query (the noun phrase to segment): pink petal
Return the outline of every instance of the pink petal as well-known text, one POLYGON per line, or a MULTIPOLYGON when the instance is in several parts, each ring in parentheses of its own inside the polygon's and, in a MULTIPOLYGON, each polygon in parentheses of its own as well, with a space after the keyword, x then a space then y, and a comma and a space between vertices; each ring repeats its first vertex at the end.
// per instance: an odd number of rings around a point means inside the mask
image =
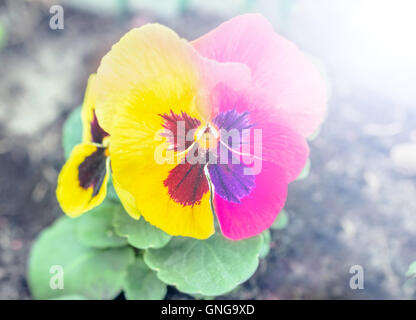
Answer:
POLYGON ((296 179, 304 167, 309 155, 309 148, 305 138, 298 133, 288 124, 283 111, 272 107, 265 100, 260 91, 254 89, 250 90, 236 91, 225 85, 218 85, 212 93, 217 105, 219 113, 229 110, 235 110, 240 113, 248 111, 250 123, 254 125, 250 132, 250 155, 259 155, 263 160, 272 162, 277 164, 284 170, 285 182, 288 183, 296 179), (261 144, 255 143, 254 134, 254 130, 261 129, 261 144))
POLYGON ((287 184, 285 181, 285 172, 281 167, 273 163, 264 161, 262 170, 260 174, 256 176, 256 186, 249 196, 242 199, 240 203, 234 203, 227 201, 216 195, 214 197, 214 207, 223 235, 228 238, 234 240, 238 240, 254 236, 259 234, 271 226, 277 215, 283 207, 286 200, 287 192, 287 184))
POLYGON ((265 98, 270 101, 273 106, 283 111, 281 115, 285 120, 287 124, 294 128, 303 136, 307 136, 313 133, 322 121, 325 115, 326 93, 325 83, 317 69, 294 44, 275 33, 271 24, 262 16, 258 14, 246 14, 230 20, 193 42, 193 46, 204 56, 222 62, 238 62, 246 64, 252 72, 252 86, 263 91, 265 98))

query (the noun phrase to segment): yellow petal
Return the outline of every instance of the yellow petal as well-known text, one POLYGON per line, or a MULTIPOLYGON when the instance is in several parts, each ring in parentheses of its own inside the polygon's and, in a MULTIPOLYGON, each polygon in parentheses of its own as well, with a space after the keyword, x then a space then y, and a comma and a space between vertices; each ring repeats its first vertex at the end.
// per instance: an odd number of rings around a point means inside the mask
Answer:
POLYGON ((95 112, 96 98, 97 94, 96 89, 96 74, 91 74, 89 78, 86 90, 83 104, 82 111, 83 137, 83 143, 89 143, 91 142, 99 144, 106 144, 105 140, 108 139, 108 133, 103 130, 98 122, 95 112))
POLYGON ((75 146, 68 160, 63 167, 59 175, 56 193, 58 201, 63 211, 70 217, 76 217, 100 204, 104 200, 107 190, 107 184, 109 176, 109 160, 105 155, 103 149, 91 144, 83 144, 75 146))
POLYGON ((136 205, 136 203, 135 199, 131 194, 120 187, 113 175, 112 180, 112 182, 115 190, 126 212, 133 218, 137 220, 140 218, 141 214, 136 205))
POLYGON ((96 100, 95 80, 96 76, 95 74, 91 74, 88 80, 83 103, 82 110, 82 115, 81 113, 83 128, 83 142, 92 142, 91 129, 91 124, 94 118, 94 112, 96 100))

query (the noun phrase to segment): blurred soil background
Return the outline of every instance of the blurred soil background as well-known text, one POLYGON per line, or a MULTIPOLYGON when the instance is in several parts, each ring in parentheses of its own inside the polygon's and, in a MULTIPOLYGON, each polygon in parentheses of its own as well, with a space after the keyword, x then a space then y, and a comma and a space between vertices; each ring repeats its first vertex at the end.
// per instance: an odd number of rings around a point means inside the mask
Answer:
MULTIPOLYGON (((56 178, 64 160, 61 138, 62 124, 71 110, 81 104, 88 75, 97 69, 100 59, 121 36, 130 29, 148 22, 159 22, 167 25, 189 40, 196 38, 234 15, 252 11, 264 13, 275 26, 276 30, 294 42, 314 59, 326 75, 330 94, 327 118, 318 137, 310 143, 312 167, 308 178, 291 184, 286 208, 290 221, 286 229, 272 232, 272 249, 253 277, 239 289, 222 298, 245 299, 415 299, 416 283, 405 277, 409 264, 416 259, 416 102, 415 87, 416 79, 415 46, 406 47, 411 40, 406 34, 415 28, 406 18, 406 8, 401 10, 400 5, 409 1, 390 1, 392 8, 384 1, 308 0, 179 1, 171 0, 152 1, 100 0, 48 1, 0 0, 0 299, 31 299, 26 280, 26 270, 29 251, 36 236, 62 214, 55 198, 56 178), (64 7, 64 30, 49 29, 49 7, 58 3, 64 7), (364 290, 352 290, 349 285, 352 265, 361 265, 364 270, 364 290)), ((190 298, 171 288, 167 298, 190 298)))

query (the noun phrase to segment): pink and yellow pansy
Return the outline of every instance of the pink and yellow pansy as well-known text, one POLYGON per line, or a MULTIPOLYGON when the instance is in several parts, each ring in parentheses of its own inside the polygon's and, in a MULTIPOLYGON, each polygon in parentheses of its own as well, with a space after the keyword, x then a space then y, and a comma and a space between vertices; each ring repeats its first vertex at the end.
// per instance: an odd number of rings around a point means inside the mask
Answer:
MULTIPOLYGON (((205 239, 214 233, 214 214, 225 237, 236 240, 254 236, 269 228, 286 202, 287 185, 297 177, 306 163, 309 152, 306 137, 314 132, 323 119, 326 100, 325 85, 318 71, 294 45, 276 34, 266 19, 254 13, 232 19, 195 41, 187 42, 165 26, 151 24, 129 31, 102 60, 96 79, 96 115, 101 128, 112 137, 109 149, 113 177, 119 190, 128 196, 129 214, 138 212, 149 222, 170 234, 205 239), (237 133, 239 144, 229 137, 229 132, 237 133)), ((90 197, 95 192, 94 186, 89 193, 90 197)), ((74 163, 79 166, 78 158, 74 163)))

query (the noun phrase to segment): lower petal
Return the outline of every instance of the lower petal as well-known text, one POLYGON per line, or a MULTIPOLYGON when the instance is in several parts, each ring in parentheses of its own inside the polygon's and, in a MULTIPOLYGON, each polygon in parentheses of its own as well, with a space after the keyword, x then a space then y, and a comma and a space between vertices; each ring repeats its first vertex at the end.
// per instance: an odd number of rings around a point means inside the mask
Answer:
POLYGON ((68 160, 63 167, 58 178, 58 184, 56 192, 58 201, 63 211, 70 217, 76 217, 100 204, 104 200, 107 190, 107 184, 109 176, 109 164, 104 149, 91 144, 80 144, 75 146, 68 160))
POLYGON ((234 240, 238 240, 251 237, 259 234, 271 226, 277 215, 283 207, 286 200, 287 192, 287 184, 284 170, 279 166, 271 162, 263 161, 261 171, 255 178, 255 187, 248 196, 241 199, 239 203, 230 202, 215 194, 213 204, 223 235, 228 238, 234 240))
POLYGON ((186 236, 204 240, 214 233, 213 215, 210 208, 210 196, 209 192, 205 193, 199 201, 193 205, 184 205, 172 198, 164 182, 170 171, 168 165, 157 165, 151 168, 147 165, 146 168, 137 164, 133 173, 129 168, 133 167, 126 162, 125 165, 118 162, 117 176, 121 182, 127 185, 126 180, 134 181, 134 188, 128 189, 135 198, 137 207, 145 220, 169 234, 175 236, 186 236))

